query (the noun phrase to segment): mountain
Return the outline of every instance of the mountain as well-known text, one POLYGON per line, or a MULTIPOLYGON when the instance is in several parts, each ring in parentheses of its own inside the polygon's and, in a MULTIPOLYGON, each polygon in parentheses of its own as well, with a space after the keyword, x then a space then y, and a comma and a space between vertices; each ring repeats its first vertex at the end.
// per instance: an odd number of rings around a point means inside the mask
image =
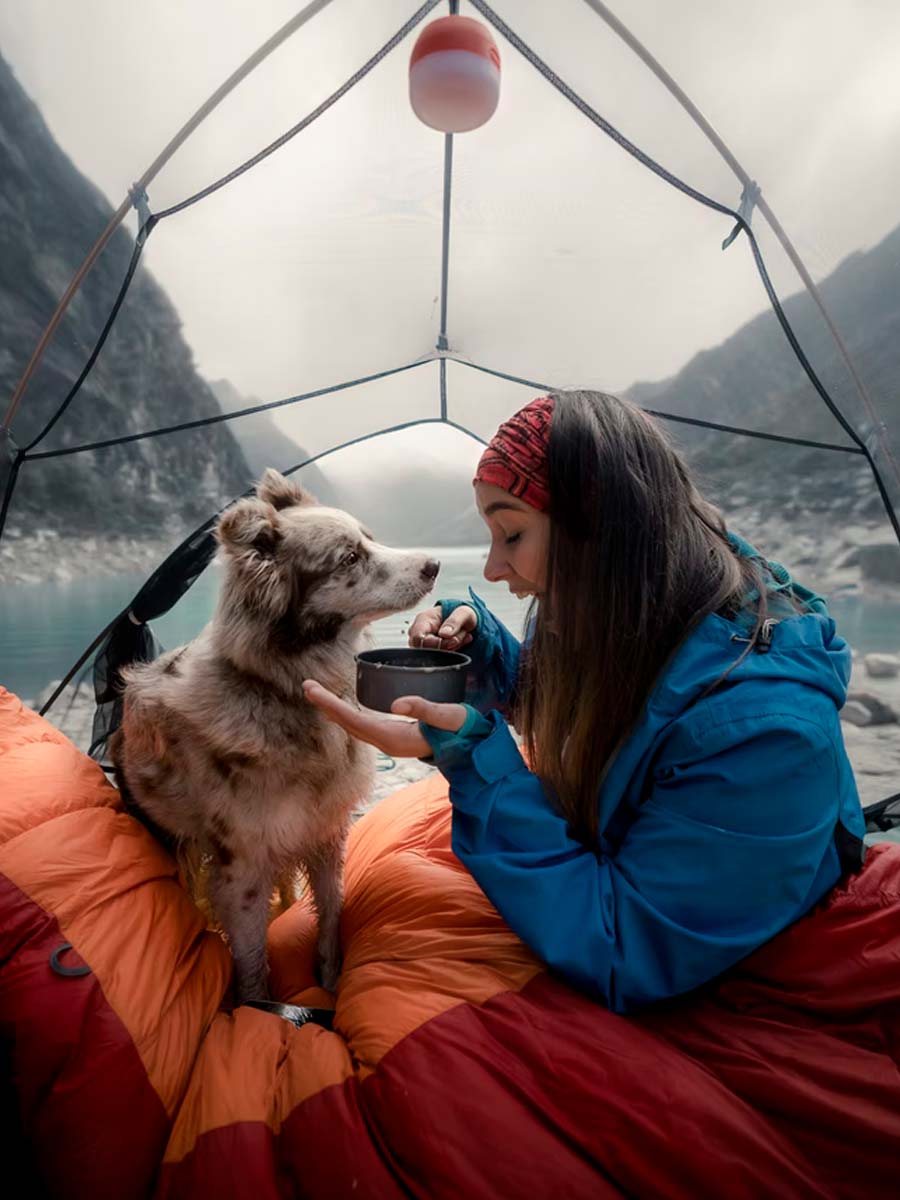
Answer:
MULTIPOLYGON (((0 403, 4 408, 56 303, 113 211, 103 195, 82 175, 55 142, 38 110, 0 57, 0 403)), ((10 524, 24 533, 40 528, 71 534, 117 532, 146 536, 174 533, 200 522, 250 483, 250 469, 231 431, 222 424, 130 444, 24 464, 10 511, 10 524)), ((175 308, 148 272, 140 266, 104 349, 83 387, 40 449, 67 447, 220 413, 214 394, 196 371, 175 308)), ((24 447, 53 415, 86 361, 125 275, 134 244, 131 236, 120 226, 86 278, 28 388, 12 427, 16 443, 24 447)))
MULTIPOLYGON (((11 527, 89 534, 119 532, 144 538, 195 524, 247 487, 263 466, 301 461, 305 452, 278 429, 266 413, 228 423, 23 466, 10 515, 11 527)), ((0 58, 0 405, 4 406, 58 298, 112 212, 108 203, 56 145, 38 111, 0 58)), ((827 558, 884 528, 881 502, 865 462, 849 456, 669 425, 708 489, 747 536, 762 532, 764 546, 803 540, 803 554, 827 558)), ((71 406, 40 448, 68 447, 252 405, 225 379, 210 385, 197 374, 173 304, 141 266, 98 362, 71 406)), ((648 408, 835 443, 848 440, 801 370, 772 311, 766 310, 716 347, 702 351, 669 380, 636 383, 627 394, 648 408)), ((306 468, 303 481, 323 500, 346 508, 370 523, 382 539, 399 544, 439 545, 484 542, 486 535, 471 502, 467 471, 436 459, 412 463, 398 455, 360 477, 332 466, 306 468)), ((819 288, 880 410, 900 457, 900 227, 875 247, 849 256, 819 288)), ((127 232, 119 228, 78 293, 27 392, 12 430, 19 445, 26 444, 53 415, 90 353, 124 276, 134 243, 127 232)), ((866 413, 812 299, 804 291, 785 300, 785 312, 825 384, 865 437, 873 419, 866 413)))
MULTIPOLYGON (((276 426, 269 412, 261 412, 239 418, 229 423, 229 429, 238 442, 254 478, 259 478, 267 466, 283 470, 302 462, 308 457, 308 452, 276 426)), ((209 385, 224 413, 233 412, 259 404, 257 397, 244 397, 228 379, 212 380, 209 385)), ((333 487, 315 463, 303 469, 302 482, 323 504, 340 506, 340 502, 333 487)))
MULTIPOLYGON (((386 447, 372 451, 382 470, 357 476, 352 470, 322 470, 316 463, 302 470, 302 483, 323 503, 345 509, 368 524, 380 540, 391 545, 434 547, 481 544, 486 541, 486 530, 473 505, 469 469, 446 462, 435 455, 421 454, 415 467, 406 466, 386 447)), ((236 419, 229 426, 239 444, 255 478, 268 466, 283 468, 304 461, 309 452, 276 426, 269 411, 236 419)), ((259 399, 242 394, 227 378, 209 382, 224 412, 233 412, 259 404, 259 399)))
MULTIPOLYGON (((636 383, 627 393, 635 402, 652 409, 791 436, 850 445, 848 437, 806 377, 772 310, 765 310, 720 345, 697 354, 677 375, 658 383, 636 383)), ((761 522, 774 515, 807 525, 818 514, 827 514, 828 521, 872 524, 884 520, 884 510, 866 461, 825 451, 669 425, 707 486, 727 508, 752 511, 761 522)), ((893 453, 900 451, 900 226, 873 248, 850 255, 819 286, 820 293, 870 394, 889 433, 893 453)), ((784 301, 784 311, 800 343, 830 395, 865 439, 874 425, 814 301, 805 290, 784 301)), ((893 495, 898 499, 900 481, 894 480, 893 495)), ((890 464, 882 464, 883 474, 890 476, 890 464)))
POLYGON ((342 469, 333 476, 339 504, 369 526, 379 540, 390 545, 435 548, 446 546, 484 544, 488 539, 486 528, 474 507, 471 483, 471 470, 420 450, 414 465, 408 465, 385 446, 371 452, 375 457, 367 473, 356 476, 353 472, 342 469))

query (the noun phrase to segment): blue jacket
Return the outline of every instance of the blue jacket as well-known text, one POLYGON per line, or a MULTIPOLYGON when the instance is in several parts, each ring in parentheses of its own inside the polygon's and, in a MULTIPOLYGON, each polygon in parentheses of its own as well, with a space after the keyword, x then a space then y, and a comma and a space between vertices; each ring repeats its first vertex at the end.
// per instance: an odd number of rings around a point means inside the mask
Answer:
MULTIPOLYGON (((853 843, 865 833, 863 815, 838 720, 850 673, 850 650, 821 612, 790 616, 775 627, 769 652, 752 651, 730 674, 726 685, 704 697, 703 693, 741 653, 746 627, 716 615, 705 618, 685 641, 657 683, 634 730, 611 764, 598 796, 600 837, 595 853, 578 843, 525 763, 501 713, 514 685, 521 645, 473 594, 479 616, 468 699, 488 717, 461 753, 435 756, 451 787, 453 849, 510 926, 547 964, 621 1013, 688 991, 714 978, 807 912, 841 877, 839 824, 853 843)), ((459 601, 442 602, 445 616, 459 601)))

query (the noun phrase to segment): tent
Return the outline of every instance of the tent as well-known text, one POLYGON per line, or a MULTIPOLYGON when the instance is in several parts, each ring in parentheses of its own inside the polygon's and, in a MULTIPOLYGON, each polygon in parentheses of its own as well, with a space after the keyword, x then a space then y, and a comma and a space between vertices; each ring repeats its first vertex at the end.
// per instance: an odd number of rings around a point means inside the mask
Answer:
MULTIPOLYGON (((772 5, 754 16, 728 5, 711 20, 702 5, 674 13, 649 0, 631 5, 631 29, 599 1, 570 0, 549 12, 539 3, 449 5, 488 24, 503 51, 502 101, 496 116, 475 134, 441 136, 415 120, 406 101, 408 51, 423 22, 448 10, 436 2, 367 6, 346 0, 309 3, 257 47, 203 102, 144 170, 93 242, 22 371, 0 427, 1 531, 21 489, 48 469, 65 472, 77 455, 116 475, 115 451, 163 438, 169 446, 205 427, 273 411, 308 450, 306 461, 274 464, 291 471, 375 438, 433 426, 432 438, 453 430, 479 442, 537 390, 570 385, 617 387, 636 380, 628 393, 682 436, 701 436, 701 462, 734 460, 742 492, 763 491, 789 513, 838 477, 900 538, 900 421, 891 353, 898 235, 892 231, 890 148, 900 120, 886 80, 898 17, 889 4, 834 5, 828 22, 799 41, 803 22, 772 5), (92 424, 83 394, 119 321, 142 319, 131 286, 146 260, 186 312, 191 338, 254 348, 231 358, 265 400, 230 411, 112 428, 101 412, 92 424), (136 228, 117 294, 110 292, 79 372, 66 381, 47 369, 53 344, 65 342, 72 303, 128 217, 136 228), (730 362, 704 377, 704 348, 724 340, 730 362), (770 164, 771 178, 753 178, 754 150, 770 164), (690 95, 692 72, 715 106, 690 95), (251 290, 262 285, 279 291, 261 305, 251 290), (786 108, 793 87, 807 88, 802 105, 786 108), (834 73, 864 53, 866 70, 834 73), (654 58, 653 42, 665 44, 675 62, 654 58), (669 385, 642 381, 679 370, 669 385), (774 72, 796 48, 797 63, 774 72)), ((114 674, 121 662, 153 653, 148 622, 170 608, 210 561, 215 506, 68 674, 94 654, 98 709, 93 752, 100 753, 115 712, 114 674)), ((114 85, 125 71, 147 72, 169 46, 157 28, 140 55, 108 72, 114 85)), ((220 67, 211 59, 190 66, 198 98, 220 67)), ((225 30, 229 53, 259 24, 225 30)), ((67 37, 63 22, 43 20, 41 37, 67 37)), ((148 104, 141 107, 141 147, 152 143, 148 104)))
MULTIPOLYGON (((64 77, 55 128, 102 122, 111 158, 85 165, 106 188, 125 170, 124 199, 103 230, 64 206, 52 218, 82 239, 83 261, 22 367, 0 431, 1 526, 44 480, 90 463, 126 517, 153 520, 154 447, 185 447, 182 469, 231 450, 215 430, 268 410, 306 447, 303 461, 273 464, 302 473, 319 460, 394 440, 411 453, 419 430, 461 455, 538 390, 576 385, 622 390, 663 418, 703 464, 725 462, 733 494, 809 517, 813 531, 862 513, 883 540, 900 532, 896 180, 900 111, 894 78, 900 14, 888 0, 819 8, 631 0, 615 14, 597 0, 499 1, 315 0, 293 14, 287 0, 226 10, 212 3, 130 14, 93 0, 105 37, 79 36, 86 8, 36 2, 8 36, 42 45, 64 77), (486 22, 501 48, 504 87, 497 115, 475 134, 441 136, 417 123, 406 102, 408 51, 422 23, 451 10, 486 22), (143 281, 147 265, 176 303, 196 353, 261 400, 232 412, 140 405, 125 416, 105 401, 103 374, 125 324, 155 352, 179 321, 143 281)), ((14 1164, 23 1113, 51 1195, 535 1195, 553 1164, 556 1190, 573 1195, 888 1196, 897 1177, 898 848, 875 846, 861 876, 693 1002, 623 1023, 550 976, 503 924, 450 851, 447 805, 428 781, 384 803, 354 828, 348 860, 346 969, 332 1031, 226 1007, 228 955, 177 886, 170 859, 126 813, 98 766, 0 688, 0 891, 0 1020, 16 1037, 0 1075, 0 1132, 14 1164), (862 971, 855 954, 861 930, 876 949, 862 971)), ((92 663, 97 701, 93 753, 99 760, 117 714, 116 667, 156 651, 149 623, 171 607, 210 562, 215 511, 231 499, 199 470, 194 499, 206 513, 72 669, 92 663)), ((313 914, 300 904, 272 927, 275 993, 303 1007, 323 1002, 312 976, 313 914)), ((873 836, 900 818, 895 794, 867 810, 873 836)), ((164 392, 191 363, 167 364, 164 392)))

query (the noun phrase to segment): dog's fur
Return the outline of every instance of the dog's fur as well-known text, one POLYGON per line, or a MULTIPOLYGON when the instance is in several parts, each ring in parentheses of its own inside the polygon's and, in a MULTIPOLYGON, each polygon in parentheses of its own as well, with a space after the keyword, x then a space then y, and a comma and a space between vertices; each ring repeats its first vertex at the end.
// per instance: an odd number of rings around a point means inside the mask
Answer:
POLYGON ((371 788, 375 754, 303 699, 301 683, 312 678, 351 702, 355 692, 355 655, 366 642, 366 627, 373 619, 414 606, 432 588, 439 565, 420 553, 384 548, 347 513, 318 505, 310 495, 271 469, 258 484, 255 498, 239 501, 222 515, 216 529, 226 572, 214 619, 194 641, 151 662, 127 669, 123 724, 109 745, 123 793, 150 825, 175 840, 185 863, 207 862, 209 902, 231 945, 239 1001, 268 998, 265 941, 269 901, 275 885, 301 868, 308 878, 319 917, 319 968, 322 985, 333 990, 340 968, 339 919, 342 900, 343 848, 352 810, 371 788))

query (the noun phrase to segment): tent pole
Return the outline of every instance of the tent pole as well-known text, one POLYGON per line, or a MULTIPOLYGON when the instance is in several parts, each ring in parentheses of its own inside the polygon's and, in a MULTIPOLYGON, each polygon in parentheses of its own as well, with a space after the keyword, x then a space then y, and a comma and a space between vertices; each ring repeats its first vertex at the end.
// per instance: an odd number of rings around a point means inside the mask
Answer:
POLYGON ((12 396, 0 429, 9 430, 25 391, 43 355, 70 303, 84 279, 133 204, 132 196, 140 194, 193 132, 214 110, 231 91, 299 28, 330 4, 332 0, 313 0, 297 13, 239 66, 201 106, 171 140, 143 174, 120 205, 82 263, 58 304, 30 358, 12 396))
MULTIPOLYGON (((820 292, 795 247, 764 197, 761 193, 755 204, 771 228, 797 272, 824 320, 866 409, 876 437, 881 445, 896 479, 900 484, 900 473, 884 434, 884 424, 850 355, 842 336, 825 305, 820 292)), ((698 126, 745 188, 753 182, 750 176, 712 125, 660 63, 601 0, 583 0, 648 67, 698 126)))

